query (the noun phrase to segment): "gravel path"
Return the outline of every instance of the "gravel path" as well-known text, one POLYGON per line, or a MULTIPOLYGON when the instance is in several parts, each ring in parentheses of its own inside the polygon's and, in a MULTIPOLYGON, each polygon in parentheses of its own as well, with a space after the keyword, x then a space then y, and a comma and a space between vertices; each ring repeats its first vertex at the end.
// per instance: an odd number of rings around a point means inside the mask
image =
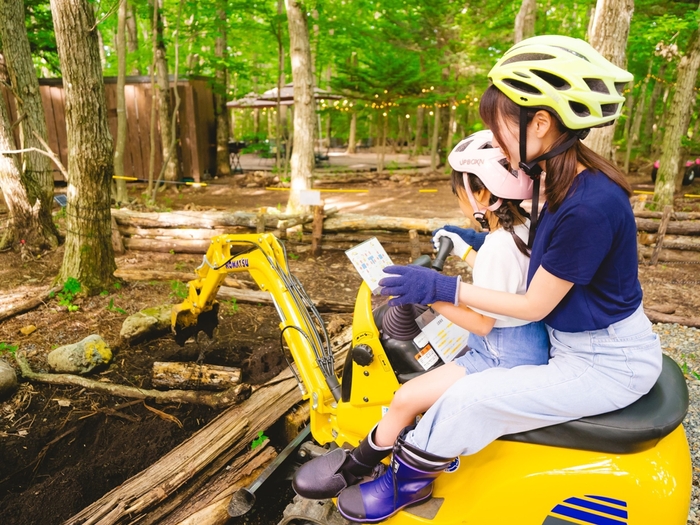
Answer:
POLYGON ((690 406, 684 424, 690 448, 693 465, 693 472, 691 504, 687 524, 692 525, 700 525, 700 384, 700 330, 674 324, 655 324, 654 329, 661 339, 663 351, 673 358, 682 368, 688 380, 690 406))

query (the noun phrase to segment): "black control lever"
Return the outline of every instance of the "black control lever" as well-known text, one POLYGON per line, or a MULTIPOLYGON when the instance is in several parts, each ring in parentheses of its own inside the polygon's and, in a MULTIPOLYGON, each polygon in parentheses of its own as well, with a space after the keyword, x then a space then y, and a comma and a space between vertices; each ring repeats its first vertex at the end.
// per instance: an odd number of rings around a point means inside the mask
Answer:
POLYGON ((438 271, 442 271, 445 263, 446 258, 448 257, 452 250, 454 245, 451 239, 446 236, 442 236, 444 237, 440 237, 439 242, 440 242, 437 254, 435 258, 432 263, 432 268, 438 271))

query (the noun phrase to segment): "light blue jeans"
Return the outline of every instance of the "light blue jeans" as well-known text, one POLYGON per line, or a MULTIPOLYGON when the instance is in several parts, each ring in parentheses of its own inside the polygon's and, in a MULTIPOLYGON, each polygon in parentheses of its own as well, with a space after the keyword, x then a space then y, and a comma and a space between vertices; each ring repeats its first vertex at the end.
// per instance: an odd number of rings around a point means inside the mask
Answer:
POLYGON ((522 365, 541 365, 547 363, 549 358, 549 339, 545 324, 541 322, 533 322, 522 326, 501 328, 493 328, 490 333, 485 336, 470 335, 468 341, 469 349, 465 354, 455 359, 455 363, 465 368, 469 374, 480 372, 493 367, 504 367, 509 368, 522 365))
POLYGON ((656 381, 661 371, 662 354, 659 340, 641 307, 631 316, 604 329, 577 333, 560 332, 547 326, 551 347, 549 364, 538 366, 526 365, 513 368, 491 368, 475 374, 468 374, 451 386, 423 416, 414 430, 407 435, 407 441, 425 451, 444 457, 474 454, 502 435, 521 432, 616 410, 627 406, 649 391, 656 381))

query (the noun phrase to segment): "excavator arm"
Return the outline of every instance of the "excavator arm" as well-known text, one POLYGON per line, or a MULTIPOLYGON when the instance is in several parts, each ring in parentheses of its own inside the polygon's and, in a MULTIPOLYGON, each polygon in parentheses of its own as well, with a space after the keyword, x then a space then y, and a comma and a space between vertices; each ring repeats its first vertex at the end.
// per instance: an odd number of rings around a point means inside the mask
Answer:
POLYGON ((215 296, 227 274, 247 271, 263 291, 269 292, 280 318, 281 342, 290 350, 294 363, 289 364, 298 381, 304 398, 312 397, 320 405, 330 404, 340 399, 340 385, 334 371, 333 356, 328 335, 323 322, 312 302, 299 282, 289 271, 285 248, 272 234, 233 234, 214 237, 201 265, 196 270, 197 278, 188 283, 188 297, 172 309, 172 328, 177 342, 181 344, 202 330, 211 338, 218 323, 218 304, 215 296))

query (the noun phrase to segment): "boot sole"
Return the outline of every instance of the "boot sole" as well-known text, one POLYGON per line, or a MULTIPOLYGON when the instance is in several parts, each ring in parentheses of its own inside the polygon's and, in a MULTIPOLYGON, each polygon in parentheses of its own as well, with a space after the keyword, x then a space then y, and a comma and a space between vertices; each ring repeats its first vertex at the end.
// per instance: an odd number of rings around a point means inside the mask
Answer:
POLYGON ((432 498, 432 489, 428 495, 408 504, 405 505, 397 509, 392 513, 381 518, 370 519, 368 518, 357 518, 349 516, 343 513, 341 509, 336 505, 339 514, 344 518, 350 521, 357 523, 378 523, 384 521, 389 518, 393 516, 402 510, 409 507, 422 503, 428 499, 432 498))

